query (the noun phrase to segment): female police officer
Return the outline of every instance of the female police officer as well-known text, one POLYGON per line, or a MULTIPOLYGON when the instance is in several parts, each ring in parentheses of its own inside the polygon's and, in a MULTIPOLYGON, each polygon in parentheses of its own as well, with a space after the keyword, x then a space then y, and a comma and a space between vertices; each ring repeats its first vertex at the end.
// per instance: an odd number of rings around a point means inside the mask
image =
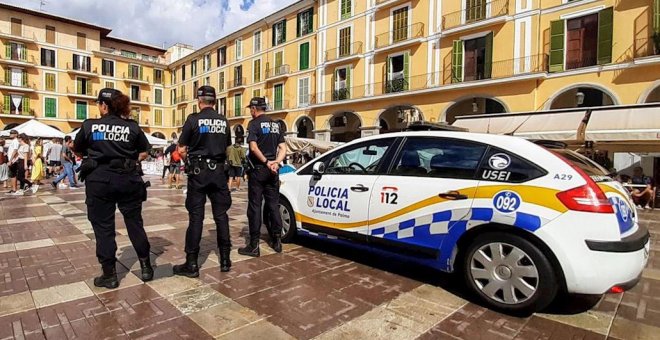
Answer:
POLYGON ((153 277, 153 270, 150 263, 150 246, 143 226, 142 213, 142 203, 146 198, 146 186, 138 173, 137 162, 147 157, 147 152, 150 146, 146 137, 135 121, 121 118, 130 112, 130 99, 117 90, 106 88, 99 93, 97 103, 101 115, 101 119, 89 119, 84 121, 74 141, 74 150, 77 154, 89 156, 81 167, 81 176, 86 177, 86 201, 89 220, 93 227, 96 239, 96 253, 103 270, 102 275, 93 280, 96 287, 115 288, 119 286, 115 267, 117 246, 115 240, 115 211, 117 206, 124 218, 130 240, 138 255, 142 272, 142 281, 150 281, 153 277))

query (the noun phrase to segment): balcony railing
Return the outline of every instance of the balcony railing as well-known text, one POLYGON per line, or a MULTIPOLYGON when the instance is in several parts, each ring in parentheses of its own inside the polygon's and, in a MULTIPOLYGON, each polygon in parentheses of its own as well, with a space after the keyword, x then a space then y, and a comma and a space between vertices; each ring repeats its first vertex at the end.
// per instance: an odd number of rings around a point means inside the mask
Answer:
POLYGON ((464 10, 457 11, 447 14, 442 17, 442 28, 446 30, 460 26, 502 16, 509 14, 509 0, 495 0, 491 1, 483 1, 477 5, 468 7, 464 10))
POLYGON ((26 110, 22 110, 18 111, 16 110, 4 111, 4 107, 3 103, 0 102, 0 114, 5 115, 26 116, 31 117, 29 116, 35 117, 36 113, 34 109, 29 109, 26 113, 26 110))
POLYGON ((92 90, 92 85, 91 83, 87 83, 87 85, 83 88, 79 88, 77 87, 73 89, 71 89, 67 87, 66 90, 67 94, 71 96, 96 97, 94 98, 98 97, 98 91, 94 92, 92 90))
POLYGON ((36 89, 36 85, 34 84, 30 85, 30 84, 24 81, 20 81, 18 84, 14 84, 13 85, 11 81, 8 82, 4 80, 0 80, 0 86, 11 87, 17 89, 29 90, 31 91, 36 89))
MULTIPOLYGON (((490 67, 485 66, 482 70, 476 70, 467 74, 466 69, 462 68, 462 76, 460 82, 507 78, 512 76, 548 72, 548 64, 549 56, 546 54, 539 54, 526 57, 497 61, 490 64, 490 67)), ((443 84, 450 84, 457 81, 451 78, 457 76, 452 74, 450 65, 446 65, 445 70, 443 84)))
POLYGON ((188 101, 188 99, 187 95, 183 95, 176 97, 174 100, 174 104, 180 104, 188 101))
POLYGON ((266 77, 267 79, 284 76, 288 75, 290 72, 290 66, 286 64, 282 65, 272 68, 266 70, 266 77))
POLYGON ((124 54, 120 51, 113 48, 105 47, 101 47, 100 52, 111 54, 122 57, 137 60, 153 63, 167 65, 167 60, 162 57, 148 56, 144 56, 136 54, 135 56, 131 56, 124 54))
POLYGON ((150 79, 149 76, 145 77, 140 75, 139 73, 137 74, 133 73, 131 74, 123 73, 123 79, 126 81, 132 81, 144 83, 149 83, 150 79))
POLYGON ((420 38, 424 36, 424 24, 420 22, 412 25, 399 28, 393 30, 382 34, 377 35, 375 38, 375 47, 376 49, 385 47, 402 42, 413 39, 420 38))
POLYGON ((352 56, 362 54, 363 44, 360 40, 351 44, 344 45, 340 44, 340 47, 328 50, 325 53, 325 61, 328 62, 345 58, 352 56))
POLYGON ((143 104, 150 104, 150 99, 148 96, 142 97, 137 96, 139 97, 130 96, 131 100, 132 103, 143 104))
POLYGON ((243 87, 247 86, 247 80, 244 76, 243 78, 237 78, 231 81, 227 82, 227 89, 232 89, 236 88, 243 87))
POLYGON ((86 65, 86 67, 81 67, 81 66, 70 63, 66 63, 66 67, 67 71, 74 72, 79 72, 89 74, 97 74, 97 69, 91 70, 91 66, 90 65, 86 65))
POLYGON ((317 103, 317 96, 314 94, 309 94, 307 95, 299 96, 297 105, 299 108, 306 107, 313 105, 317 103))
POLYGON ((656 34, 656 35, 641 39, 636 39, 634 45, 634 58, 640 58, 652 56, 660 56, 660 33, 656 34))
POLYGON ((226 108, 227 115, 225 115, 229 118, 236 117, 244 117, 249 116, 250 112, 249 113, 249 109, 242 107, 236 108, 238 107, 230 107, 232 106, 226 108))
POLYGON ((16 34, 1 32, 0 33, 0 38, 16 41, 32 43, 36 43, 38 41, 37 40, 35 35, 30 36, 26 34, 19 34, 21 35, 16 34))
POLYGON ((269 103, 267 111, 277 111, 286 110, 290 109, 289 102, 290 104, 289 100, 274 100, 270 103, 269 103))

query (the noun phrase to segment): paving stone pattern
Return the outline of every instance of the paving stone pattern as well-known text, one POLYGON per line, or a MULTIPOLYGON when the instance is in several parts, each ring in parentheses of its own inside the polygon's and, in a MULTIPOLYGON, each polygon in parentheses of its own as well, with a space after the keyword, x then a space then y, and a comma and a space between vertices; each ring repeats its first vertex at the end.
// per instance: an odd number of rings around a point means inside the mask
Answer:
POLYGON ((139 264, 120 215, 117 215, 118 271, 122 284, 116 291, 93 287, 92 279, 100 270, 95 254, 94 233, 85 215, 84 190, 44 190, 30 197, 1 197, 0 214, 0 339, 212 339, 558 339, 660 339, 660 212, 641 212, 641 220, 652 232, 652 248, 649 264, 640 283, 629 292, 601 297, 564 297, 543 313, 520 318, 501 314, 478 305, 453 276, 436 272, 380 251, 367 252, 340 244, 311 239, 300 239, 297 244, 286 244, 284 254, 275 254, 262 242, 262 257, 254 259, 238 255, 235 250, 243 245, 247 229, 245 190, 234 193, 230 219, 234 265, 229 273, 219 272, 215 227, 208 204, 200 259, 202 270, 199 280, 172 276, 172 265, 185 259, 184 241, 187 218, 182 190, 170 190, 153 177, 154 184, 144 205, 145 228, 152 244, 152 258, 156 265, 156 279, 146 285, 139 280, 139 264))

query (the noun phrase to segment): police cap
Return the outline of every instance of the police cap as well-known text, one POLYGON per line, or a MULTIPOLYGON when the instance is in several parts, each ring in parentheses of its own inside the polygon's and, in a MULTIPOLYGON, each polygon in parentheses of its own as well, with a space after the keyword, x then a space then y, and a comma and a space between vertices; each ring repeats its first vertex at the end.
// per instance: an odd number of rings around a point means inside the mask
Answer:
POLYGON ((266 109, 267 108, 267 104, 265 98, 261 97, 255 97, 251 99, 249 105, 248 104, 247 108, 255 107, 257 108, 266 109))
POLYGON ((216 98, 216 94, 215 89, 211 86, 205 85, 200 87, 199 87, 197 91, 197 98, 202 97, 210 97, 214 99, 216 98))
POLYGON ((111 101, 117 97, 118 96, 122 94, 119 90, 114 89, 110 88, 105 88, 100 91, 96 102, 99 103, 105 103, 109 105, 111 101))

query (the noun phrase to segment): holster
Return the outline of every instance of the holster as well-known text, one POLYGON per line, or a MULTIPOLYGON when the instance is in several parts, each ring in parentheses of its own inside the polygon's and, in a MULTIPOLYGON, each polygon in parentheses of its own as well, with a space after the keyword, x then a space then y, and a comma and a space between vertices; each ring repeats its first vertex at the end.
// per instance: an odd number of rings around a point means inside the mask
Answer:
POLYGON ((90 158, 86 158, 82 160, 81 165, 79 169, 79 175, 80 181, 84 181, 88 175, 89 176, 99 165, 98 162, 93 159, 90 158))
POLYGON ((151 185, 150 181, 147 181, 143 183, 142 197, 142 201, 144 202, 147 201, 148 195, 148 193, 147 188, 151 186, 151 185))

